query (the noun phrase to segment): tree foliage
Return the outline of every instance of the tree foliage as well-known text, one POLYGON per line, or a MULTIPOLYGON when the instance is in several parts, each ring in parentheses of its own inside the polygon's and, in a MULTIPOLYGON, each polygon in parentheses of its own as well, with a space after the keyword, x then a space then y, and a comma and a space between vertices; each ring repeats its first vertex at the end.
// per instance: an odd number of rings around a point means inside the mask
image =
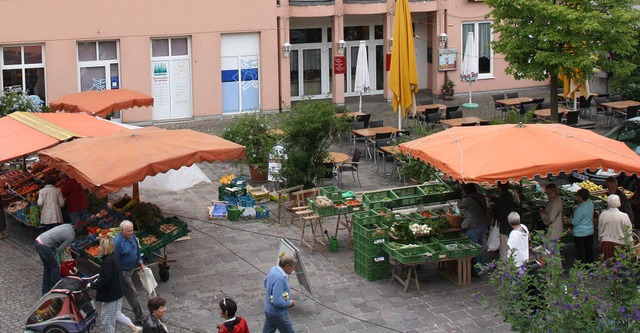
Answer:
POLYGON ((637 28, 640 23, 640 12, 631 8, 632 0, 487 0, 486 4, 493 8, 487 17, 493 19, 492 30, 498 37, 491 44, 495 52, 503 55, 507 63, 506 72, 518 79, 530 79, 541 81, 551 78, 550 98, 552 110, 552 119, 557 120, 556 86, 556 76, 561 73, 568 77, 582 81, 591 77, 594 69, 599 69, 619 75, 625 75, 633 71, 636 66, 633 60, 638 48, 637 28))

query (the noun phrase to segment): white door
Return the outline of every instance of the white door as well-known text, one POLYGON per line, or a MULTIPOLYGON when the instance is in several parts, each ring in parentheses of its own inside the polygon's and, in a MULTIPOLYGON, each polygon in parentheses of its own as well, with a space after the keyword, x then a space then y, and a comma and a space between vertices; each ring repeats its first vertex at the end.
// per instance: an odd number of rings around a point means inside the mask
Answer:
POLYGON ((258 33, 243 33, 241 34, 226 34, 222 36, 221 43, 221 61, 222 101, 223 113, 234 113, 246 111, 258 111, 260 107, 259 57, 259 50, 260 46, 258 33))
POLYGON ((169 38, 153 39, 151 43, 152 53, 151 69, 152 85, 152 95, 154 98, 153 119, 158 120, 188 118, 192 116, 192 98, 191 75, 190 39, 185 37, 169 38))

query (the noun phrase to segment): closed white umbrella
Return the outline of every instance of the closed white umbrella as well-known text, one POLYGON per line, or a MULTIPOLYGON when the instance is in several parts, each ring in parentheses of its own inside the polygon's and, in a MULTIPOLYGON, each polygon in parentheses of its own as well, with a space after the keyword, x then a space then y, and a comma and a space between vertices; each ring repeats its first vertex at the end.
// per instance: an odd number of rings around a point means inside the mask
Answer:
POLYGON ((473 32, 469 32, 467 38, 466 42, 466 46, 463 58, 461 73, 461 80, 465 82, 469 82, 469 102, 462 105, 463 107, 468 108, 477 108, 478 104, 472 102, 472 82, 477 80, 478 76, 478 52, 477 45, 474 40, 474 36, 473 32))
POLYGON ((368 93, 370 89, 370 83, 368 61, 367 53, 367 49, 365 41, 360 41, 357 59, 355 76, 354 91, 359 93, 359 112, 363 111, 362 110, 362 93, 368 93))

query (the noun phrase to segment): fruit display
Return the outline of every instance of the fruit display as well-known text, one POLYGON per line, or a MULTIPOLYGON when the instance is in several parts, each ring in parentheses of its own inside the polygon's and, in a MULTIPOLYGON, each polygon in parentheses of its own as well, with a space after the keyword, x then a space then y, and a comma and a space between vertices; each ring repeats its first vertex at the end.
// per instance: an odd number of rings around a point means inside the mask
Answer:
POLYGON ((582 188, 589 190, 591 192, 595 192, 604 190, 603 186, 599 185, 596 184, 588 180, 585 180, 576 184, 582 188))
POLYGON ((173 224, 164 224, 159 227, 159 229, 160 231, 166 234, 175 231, 177 228, 178 227, 173 224))
POLYGON ((148 235, 141 238, 141 242, 147 245, 149 245, 157 241, 157 237, 154 235, 148 235))

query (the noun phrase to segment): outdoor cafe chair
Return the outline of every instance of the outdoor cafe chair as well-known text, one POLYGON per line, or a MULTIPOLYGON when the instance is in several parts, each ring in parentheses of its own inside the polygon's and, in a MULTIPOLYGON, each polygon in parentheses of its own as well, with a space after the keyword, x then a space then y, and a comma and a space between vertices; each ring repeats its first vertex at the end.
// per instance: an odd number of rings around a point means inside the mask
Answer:
POLYGON ((390 139, 392 138, 392 134, 393 133, 390 132, 386 133, 376 133, 374 137, 370 138, 368 138, 367 143, 367 154, 369 157, 369 159, 375 159, 376 141, 382 139, 390 139))
POLYGON ((517 98, 519 97, 519 93, 517 92, 509 92, 511 93, 506 93, 506 95, 507 99, 517 98))
POLYGON ((573 127, 577 127, 579 119, 580 112, 579 110, 577 111, 570 111, 565 114, 564 123, 569 126, 573 127))
POLYGON ((619 112, 613 112, 614 114, 615 120, 622 122, 623 120, 627 120, 636 117, 638 113, 638 108, 639 110, 640 106, 632 106, 627 108, 625 113, 619 112))
POLYGON ((343 184, 343 178, 342 176, 344 172, 351 172, 355 183, 357 176, 357 181, 360 186, 362 186, 360 181, 359 174, 359 162, 361 158, 363 152, 360 148, 356 148, 350 161, 345 162, 337 166, 336 167, 336 175, 338 178, 338 185, 339 183, 341 188, 343 184))
POLYGON ((591 112, 592 101, 593 95, 592 95, 587 98, 583 97, 585 96, 580 96, 578 99, 578 110, 582 112, 583 117, 587 117, 587 116, 591 118, 592 115, 591 112))
POLYGON ((420 120, 420 121, 422 125, 423 129, 432 128, 440 124, 441 117, 439 112, 437 113, 432 113, 424 115, 420 120))
MULTIPOLYGON (((366 145, 366 138, 352 134, 351 133, 352 149, 355 149, 357 143, 365 143, 366 145)), ((363 122, 352 122, 351 125, 352 130, 364 129, 365 127, 365 123, 363 122)))
POLYGON ((601 116, 605 121, 607 121, 609 117, 613 116, 613 113, 609 111, 607 107, 601 104, 607 102, 608 97, 604 96, 599 96, 595 98, 594 98, 596 114, 595 112, 595 119, 596 123, 601 116))
POLYGON ((504 93, 499 93, 501 94, 492 94, 492 97, 494 102, 494 106, 495 110, 501 113, 502 117, 503 121, 508 110, 505 106, 497 102, 499 100, 505 99, 504 98, 504 93))
POLYGON ((463 118, 463 112, 460 110, 455 110, 457 111, 453 111, 449 112, 449 118, 447 119, 452 119, 463 118))
POLYGON ((451 112, 458 111, 459 107, 459 105, 457 106, 447 106, 445 113, 445 119, 452 119, 451 116, 451 112))
POLYGON ((538 109, 549 109, 550 107, 550 102, 543 102, 538 105, 538 109))
MULTIPOLYGON (((387 161, 387 157, 392 156, 378 149, 380 148, 393 145, 394 143, 392 139, 378 139, 380 140, 376 140, 374 150, 375 148, 376 162, 380 157, 380 160, 384 163, 388 162, 387 161)), ((377 174, 379 170, 380 163, 377 163, 376 172, 377 174)))
POLYGON ((383 127, 384 125, 384 120, 378 120, 374 121, 369 121, 369 128, 383 127))

